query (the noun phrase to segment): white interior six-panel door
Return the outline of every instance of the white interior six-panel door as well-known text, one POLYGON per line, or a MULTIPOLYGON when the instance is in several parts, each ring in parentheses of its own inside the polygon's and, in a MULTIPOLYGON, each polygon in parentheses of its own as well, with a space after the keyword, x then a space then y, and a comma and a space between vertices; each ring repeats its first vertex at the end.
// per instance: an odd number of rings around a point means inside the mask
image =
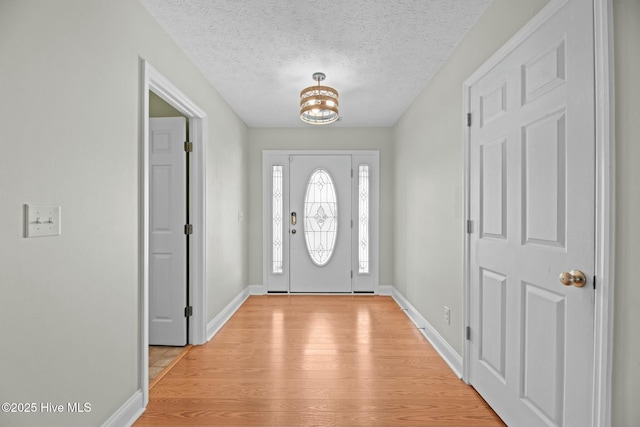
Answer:
POLYGON ((594 62, 593 56, 592 7, 590 0, 554 1, 546 10, 547 18, 493 68, 477 78, 470 88, 470 216, 473 226, 470 242, 470 382, 509 426, 588 426, 592 424, 594 332, 595 191, 594 62), (582 270, 588 279, 585 287, 562 285, 558 278, 561 273, 582 270))
POLYGON ((149 196, 150 211, 149 225, 149 345, 187 345, 187 321, 184 311, 187 304, 187 243, 184 227, 186 220, 187 187, 186 182, 186 154, 184 150, 184 142, 186 138, 186 119, 181 117, 149 119, 150 163, 149 196))

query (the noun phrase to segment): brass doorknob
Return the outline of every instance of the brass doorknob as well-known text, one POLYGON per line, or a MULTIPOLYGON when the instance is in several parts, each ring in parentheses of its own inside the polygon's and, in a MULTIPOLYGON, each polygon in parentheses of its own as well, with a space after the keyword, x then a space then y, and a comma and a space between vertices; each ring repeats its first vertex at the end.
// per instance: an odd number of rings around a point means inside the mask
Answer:
POLYGON ((576 287, 581 287, 585 286, 586 282, 586 276, 582 271, 578 270, 573 270, 570 272, 564 272, 560 274, 559 279, 562 284, 566 286, 572 285, 576 287))

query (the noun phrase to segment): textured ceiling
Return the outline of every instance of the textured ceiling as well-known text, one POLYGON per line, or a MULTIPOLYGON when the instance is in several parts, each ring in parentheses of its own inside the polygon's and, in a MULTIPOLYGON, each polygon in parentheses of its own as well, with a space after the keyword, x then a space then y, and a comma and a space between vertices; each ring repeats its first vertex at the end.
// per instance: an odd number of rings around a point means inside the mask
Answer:
POLYGON ((392 127, 486 8, 491 0, 327 0, 320 2, 299 0, 140 0, 153 16, 184 51, 249 127, 310 127, 299 119, 299 93, 305 87, 313 85, 312 74, 318 70, 328 75, 324 83, 335 88, 340 92, 340 121, 328 126, 347 127, 392 127))

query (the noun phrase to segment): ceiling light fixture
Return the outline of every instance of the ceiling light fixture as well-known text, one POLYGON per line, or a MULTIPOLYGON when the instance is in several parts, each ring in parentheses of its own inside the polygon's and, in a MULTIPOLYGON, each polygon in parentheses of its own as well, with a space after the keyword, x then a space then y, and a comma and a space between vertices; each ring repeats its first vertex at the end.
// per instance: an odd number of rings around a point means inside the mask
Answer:
POLYGON ((316 125, 329 124, 334 122, 339 119, 338 100, 338 91, 328 86, 321 86, 320 82, 326 79, 325 73, 317 72, 313 74, 312 78, 317 81, 317 86, 308 87, 301 91, 300 96, 300 116, 301 120, 307 123, 316 125))

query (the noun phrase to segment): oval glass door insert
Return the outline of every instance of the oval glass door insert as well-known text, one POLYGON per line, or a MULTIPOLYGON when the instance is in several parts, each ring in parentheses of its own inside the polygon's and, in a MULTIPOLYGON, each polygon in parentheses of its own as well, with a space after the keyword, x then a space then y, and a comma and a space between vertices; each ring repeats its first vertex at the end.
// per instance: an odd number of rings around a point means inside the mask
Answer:
POLYGON ((323 169, 316 169, 311 175, 308 182, 304 203, 304 230, 306 245, 309 255, 314 264, 318 266, 325 266, 330 260, 334 251, 338 227, 338 207, 336 191, 333 181, 327 170, 323 169))

